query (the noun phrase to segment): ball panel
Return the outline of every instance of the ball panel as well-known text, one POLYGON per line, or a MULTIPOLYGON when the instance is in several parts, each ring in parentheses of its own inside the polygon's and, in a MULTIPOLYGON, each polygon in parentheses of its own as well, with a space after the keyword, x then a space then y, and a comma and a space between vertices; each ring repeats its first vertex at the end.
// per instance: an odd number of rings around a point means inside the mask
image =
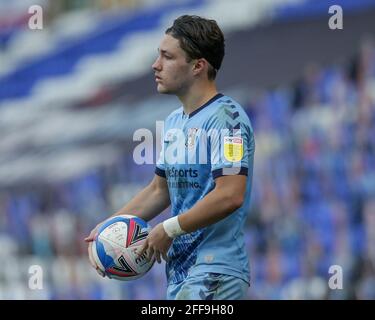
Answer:
POLYGON ((111 217, 106 220, 105 221, 100 227, 98 230, 98 233, 100 233, 106 228, 110 225, 116 222, 120 222, 129 223, 129 220, 135 218, 135 216, 127 215, 118 215, 120 216, 111 217))
POLYGON ((149 225, 148 226, 147 222, 142 219, 138 217, 135 217, 131 220, 133 220, 140 225, 143 230, 143 228, 150 229, 151 229, 149 225))
POLYGON ((105 247, 103 243, 99 239, 99 237, 96 237, 98 238, 94 241, 95 243, 95 250, 97 254, 98 260, 103 267, 103 271, 105 271, 107 262, 107 255, 105 247))
POLYGON ((92 255, 95 262, 100 269, 101 271, 105 272, 105 268, 102 263, 98 256, 97 247, 96 242, 97 244, 96 240, 92 242, 92 255))
POLYGON ((97 238, 93 247, 93 251, 95 251, 94 258, 100 269, 104 271, 108 277, 120 280, 130 280, 137 279, 141 277, 150 270, 156 260, 147 261, 146 253, 138 257, 137 250, 139 251, 143 245, 151 228, 144 220, 131 216, 122 215, 108 219, 99 229, 97 238))
POLYGON ((138 222, 136 219, 131 219, 129 225, 128 237, 127 242, 128 246, 130 246, 146 238, 150 229, 150 228, 147 227, 147 224, 145 227, 140 224, 138 222))
POLYGON ((132 261, 134 263, 136 270, 140 273, 145 273, 150 270, 150 269, 153 265, 155 261, 155 257, 150 261, 147 260, 147 253, 145 252, 140 256, 137 254, 141 249, 145 241, 145 239, 144 239, 127 248, 128 254, 128 261, 132 261))
POLYGON ((128 229, 130 223, 127 221, 117 221, 111 224, 110 224, 101 232, 99 236, 101 241, 105 240, 120 247, 126 248, 128 245, 127 239, 128 229))

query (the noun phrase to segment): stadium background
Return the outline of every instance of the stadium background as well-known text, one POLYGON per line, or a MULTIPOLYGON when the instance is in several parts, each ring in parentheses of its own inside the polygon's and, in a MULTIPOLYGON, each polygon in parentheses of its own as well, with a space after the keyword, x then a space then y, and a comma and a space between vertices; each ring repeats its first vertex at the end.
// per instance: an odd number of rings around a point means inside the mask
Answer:
MULTIPOLYGON (((164 264, 155 266, 144 278, 127 283, 100 278, 89 265, 84 237, 100 221, 119 208, 152 178, 154 165, 136 165, 131 154, 138 143, 133 141, 133 133, 140 128, 147 128, 155 133, 155 120, 161 120, 180 104, 175 97, 157 95, 150 66, 165 28, 180 14, 197 14, 216 19, 227 36, 225 61, 218 77, 219 90, 233 97, 243 104, 252 122, 256 138, 254 185, 246 232, 246 238, 252 272, 252 284, 248 299, 375 299, 375 1, 271 0, 182 0, 178 1, 156 0, 85 0, 0 0, 0 299, 165 299, 165 284, 164 264), (28 30, 28 6, 40 4, 44 10, 44 30, 28 30), (329 30, 329 5, 341 5, 344 13, 344 30, 329 30), (43 290, 29 290, 29 266, 35 264, 43 267, 43 290), (330 265, 342 266, 344 279, 342 290, 330 290, 328 285, 330 265)), ((165 212, 152 225, 169 215, 165 212)))

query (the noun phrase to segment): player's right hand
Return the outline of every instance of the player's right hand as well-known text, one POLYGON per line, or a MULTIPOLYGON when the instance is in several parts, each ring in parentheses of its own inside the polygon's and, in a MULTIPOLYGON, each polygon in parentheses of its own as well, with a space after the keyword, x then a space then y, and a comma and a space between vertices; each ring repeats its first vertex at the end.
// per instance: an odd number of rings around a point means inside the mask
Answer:
POLYGON ((95 240, 98 233, 98 228, 103 224, 101 223, 97 225, 84 240, 86 242, 88 242, 88 254, 90 263, 100 276, 105 277, 105 273, 99 268, 94 259, 92 255, 92 242, 95 240))

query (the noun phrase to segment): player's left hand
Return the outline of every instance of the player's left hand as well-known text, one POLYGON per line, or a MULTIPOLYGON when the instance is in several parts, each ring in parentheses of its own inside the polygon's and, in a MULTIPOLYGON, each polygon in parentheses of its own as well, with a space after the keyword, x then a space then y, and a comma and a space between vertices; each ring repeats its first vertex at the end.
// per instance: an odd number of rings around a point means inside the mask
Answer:
POLYGON ((148 260, 151 260, 155 256, 158 263, 161 263, 161 255, 166 262, 167 260, 167 254, 168 250, 172 243, 173 239, 169 237, 165 231, 162 223, 157 224, 150 232, 147 237, 144 244, 138 254, 140 256, 147 251, 148 253, 148 260))

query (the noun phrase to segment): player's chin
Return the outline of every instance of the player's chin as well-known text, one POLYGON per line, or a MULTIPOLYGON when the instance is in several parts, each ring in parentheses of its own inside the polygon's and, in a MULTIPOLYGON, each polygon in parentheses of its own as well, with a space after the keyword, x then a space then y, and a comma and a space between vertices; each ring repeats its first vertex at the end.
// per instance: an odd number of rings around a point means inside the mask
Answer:
POLYGON ((171 92, 168 88, 159 83, 157 86, 157 89, 158 93, 165 94, 170 94, 171 92))

